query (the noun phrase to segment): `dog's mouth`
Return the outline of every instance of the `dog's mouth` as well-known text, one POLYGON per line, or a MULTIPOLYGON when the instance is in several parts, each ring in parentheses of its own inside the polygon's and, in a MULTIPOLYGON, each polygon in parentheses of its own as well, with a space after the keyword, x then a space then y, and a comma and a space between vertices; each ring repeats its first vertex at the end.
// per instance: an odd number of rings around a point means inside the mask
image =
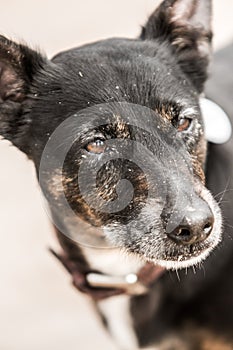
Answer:
MULTIPOLYGON (((174 247, 169 246, 169 248, 164 250, 162 254, 156 252, 155 255, 153 251, 149 250, 145 253, 139 252, 135 253, 142 259, 160 266, 166 269, 174 270, 181 269, 196 265, 200 265, 209 255, 211 252, 217 245, 220 241, 220 235, 216 234, 214 238, 209 239, 202 243, 199 243, 188 246, 172 246, 174 247)), ((130 250, 132 254, 132 249, 130 249, 130 250)))
POLYGON ((216 242, 210 241, 212 242, 207 242, 204 244, 199 244, 191 245, 188 247, 183 248, 176 251, 174 250, 171 256, 167 255, 162 259, 150 259, 148 260, 154 263, 154 264, 159 265, 167 269, 170 269, 175 270, 189 267, 194 265, 198 265, 199 264, 207 258, 211 252, 219 242, 219 240, 214 241, 216 242))
MULTIPOLYGON (((164 245, 160 252, 150 247, 143 252, 139 249, 137 250, 136 255, 139 255, 142 259, 168 269, 175 270, 189 267, 195 265, 199 265, 208 257, 211 252, 218 244, 221 240, 221 231, 220 227, 214 227, 213 231, 209 238, 202 242, 188 245, 179 245, 172 243, 168 241, 164 241, 164 245)), ((130 249, 130 253, 135 253, 131 248, 130 249)))

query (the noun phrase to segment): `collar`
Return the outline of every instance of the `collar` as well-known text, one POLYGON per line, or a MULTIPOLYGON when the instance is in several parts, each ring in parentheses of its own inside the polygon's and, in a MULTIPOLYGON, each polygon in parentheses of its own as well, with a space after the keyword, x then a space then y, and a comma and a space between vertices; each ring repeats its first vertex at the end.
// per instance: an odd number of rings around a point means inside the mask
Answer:
POLYGON ((141 268, 137 274, 132 273, 122 276, 116 276, 103 274, 99 271, 92 270, 84 267, 71 260, 66 254, 59 254, 50 248, 51 253, 58 259, 72 276, 74 286, 80 291, 87 294, 95 300, 98 301, 118 295, 129 295, 133 296, 146 294, 149 290, 150 286, 156 282, 166 269, 151 263, 147 263, 141 268))

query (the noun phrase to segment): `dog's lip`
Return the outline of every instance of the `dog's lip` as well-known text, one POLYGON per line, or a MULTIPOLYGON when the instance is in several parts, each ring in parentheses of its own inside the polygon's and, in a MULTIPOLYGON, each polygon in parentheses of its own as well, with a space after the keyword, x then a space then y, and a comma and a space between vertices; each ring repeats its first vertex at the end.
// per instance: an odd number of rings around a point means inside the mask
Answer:
POLYGON ((184 246, 176 245, 177 253, 178 254, 174 254, 174 249, 172 254, 168 252, 169 251, 164 252, 164 256, 160 257, 153 256, 153 254, 149 254, 141 252, 136 253, 139 257, 145 261, 150 262, 163 268, 167 270, 176 270, 186 268, 197 265, 199 265, 206 259, 221 240, 220 238, 217 240, 212 241, 210 238, 207 238, 206 241, 200 243, 192 244, 188 246, 184 246))
POLYGON ((177 256, 171 256, 167 255, 166 259, 161 258, 161 259, 150 257, 147 258, 147 260, 168 270, 176 270, 193 266, 197 265, 201 263, 206 259, 217 244, 216 242, 213 246, 213 244, 205 245, 205 247, 200 248, 194 253, 193 254, 189 253, 182 252, 177 254, 177 256))

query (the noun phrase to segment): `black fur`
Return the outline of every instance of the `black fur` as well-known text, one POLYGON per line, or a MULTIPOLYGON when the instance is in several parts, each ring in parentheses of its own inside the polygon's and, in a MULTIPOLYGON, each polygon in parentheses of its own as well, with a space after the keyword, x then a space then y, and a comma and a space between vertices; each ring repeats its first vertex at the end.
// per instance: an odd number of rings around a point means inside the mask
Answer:
MULTIPOLYGON (((60 53, 50 61, 24 45, 20 45, 0 36, 0 134, 33 159, 39 177, 42 153, 54 130, 64 121, 77 115, 73 127, 77 136, 65 159, 63 170, 63 185, 66 198, 78 217, 95 228, 107 228, 111 243, 146 260, 165 263, 173 261, 177 266, 215 247, 221 235, 220 223, 215 229, 216 222, 221 219, 217 204, 205 188, 205 174, 208 187, 214 195, 232 186, 232 141, 222 146, 209 145, 207 156, 201 116, 198 99, 204 88, 211 47, 210 1, 165 0, 149 19, 143 30, 139 39, 110 39, 60 53), (108 144, 113 139, 123 139, 128 148, 117 149, 114 154, 115 158, 105 163, 97 175, 97 190, 100 198, 112 202, 117 201, 117 183, 123 178, 129 180, 134 188, 133 197, 126 207, 113 213, 103 212, 101 207, 94 208, 85 201, 79 187, 79 169, 88 157, 89 164, 98 166, 100 157, 88 151, 88 146, 97 139, 103 142, 108 153, 111 148, 108 144), (171 232, 166 232, 165 227, 175 210, 184 213, 185 219, 171 232), (155 158, 143 158, 143 152, 130 146, 132 140, 144 145, 155 158), (149 177, 145 176, 142 168, 129 160, 136 152, 149 177), (179 133, 179 124, 182 118, 188 119, 191 126, 179 133), (86 118, 93 114, 93 123, 82 123, 80 115, 86 118), (203 224, 214 229, 203 238, 203 224), (128 107, 128 103, 145 107, 144 113, 138 108, 128 107), (190 206, 195 209, 196 217, 185 210, 190 206), (163 197, 163 179, 166 183, 167 195, 163 197), (104 124, 95 128, 94 123, 104 120, 104 124), (193 114, 186 115, 187 108, 193 110, 193 114), (107 104, 106 109, 99 109, 99 105, 107 104), (148 201, 149 188, 153 197, 148 201), (145 124, 149 128, 147 133, 143 128, 145 124), (123 159, 126 151, 129 159, 123 159), (79 112, 89 107, 88 112, 79 112), (136 125, 126 122, 134 120, 136 125)), ((142 346, 154 341, 164 349, 210 350, 217 342, 222 350, 233 344, 232 333, 233 320, 232 247, 231 191, 226 191, 222 208, 225 219, 223 244, 203 263, 203 268, 194 274, 191 268, 179 272, 180 282, 174 272, 166 272, 146 296, 132 297, 131 308, 135 331, 142 346)), ((60 205, 60 194, 56 182, 57 169, 49 159, 50 168, 45 170, 45 179, 41 184, 50 202, 52 212, 54 217, 68 233, 72 226, 77 225, 75 220, 68 226, 66 212, 60 205)), ((74 264, 86 263, 80 247, 58 232, 59 239, 67 255, 74 264)), ((219 84, 214 77, 209 88, 211 97, 222 102, 221 97, 215 89, 219 84)), ((224 64, 227 71, 231 71, 232 60, 225 62, 225 55, 233 52, 230 47, 222 57, 220 53, 217 64, 224 64)), ((231 101, 232 81, 224 81, 228 86, 223 103, 231 101)), ((54 157, 59 156, 60 149, 69 141, 69 134, 60 141, 54 157)), ((91 182, 88 195, 92 203, 96 202, 91 182)), ((85 168, 84 179, 89 182, 89 169, 85 168)), ((126 197, 130 189, 126 188, 120 194, 126 197)), ((233 119, 232 105, 226 106, 233 119)), ((96 243, 104 239, 96 236, 96 243)), ((223 95, 225 84, 221 90, 223 95)))

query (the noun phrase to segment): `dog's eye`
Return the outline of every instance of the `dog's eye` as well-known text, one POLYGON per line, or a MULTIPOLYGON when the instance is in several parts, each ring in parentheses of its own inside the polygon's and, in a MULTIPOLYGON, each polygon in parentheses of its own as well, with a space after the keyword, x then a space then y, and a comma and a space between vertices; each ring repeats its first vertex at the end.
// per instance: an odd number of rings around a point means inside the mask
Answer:
POLYGON ((91 153, 98 154, 100 154, 104 152, 106 148, 106 146, 105 141, 100 139, 97 139, 91 142, 86 145, 86 150, 91 153))
POLYGON ((179 132, 186 131, 190 128, 192 121, 192 119, 186 118, 182 118, 178 121, 177 128, 177 129, 179 132))

